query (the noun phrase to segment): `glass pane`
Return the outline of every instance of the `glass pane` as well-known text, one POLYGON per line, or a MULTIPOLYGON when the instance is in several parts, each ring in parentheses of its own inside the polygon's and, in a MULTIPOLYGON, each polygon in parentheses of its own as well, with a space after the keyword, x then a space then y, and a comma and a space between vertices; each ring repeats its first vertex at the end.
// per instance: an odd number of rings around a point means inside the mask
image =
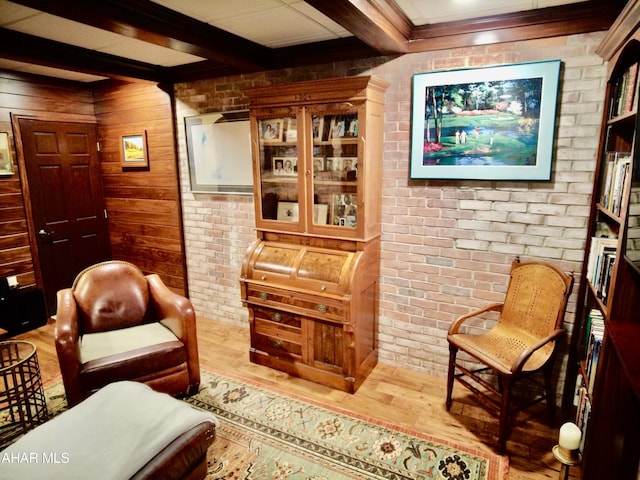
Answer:
POLYGON ((295 117, 260 119, 257 124, 260 135, 259 143, 260 159, 260 171, 263 219, 279 220, 289 222, 298 222, 299 218, 298 205, 298 159, 297 136, 297 122, 295 117))
POLYGON ((314 215, 313 224, 318 225, 331 225, 343 227, 355 228, 357 223, 357 202, 358 191, 357 187, 358 169, 358 115, 355 113, 335 115, 316 115, 312 116, 314 143, 313 154, 314 186, 314 215))

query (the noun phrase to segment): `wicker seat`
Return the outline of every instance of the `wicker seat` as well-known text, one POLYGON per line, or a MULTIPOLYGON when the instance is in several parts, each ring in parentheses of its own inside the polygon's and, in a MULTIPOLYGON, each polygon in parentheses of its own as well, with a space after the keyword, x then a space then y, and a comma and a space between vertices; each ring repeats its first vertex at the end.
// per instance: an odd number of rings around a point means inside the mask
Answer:
POLYGON ((505 451, 510 414, 546 400, 550 416, 554 416, 555 397, 552 384, 553 358, 558 338, 566 332, 562 327, 567 301, 573 285, 573 273, 567 274, 552 264, 544 262, 521 262, 517 256, 512 264, 509 283, 504 303, 489 305, 459 318, 450 326, 447 337, 450 353, 446 405, 447 409, 451 408, 454 379, 489 401, 499 409, 499 427, 498 450, 505 451), (543 393, 516 410, 511 407, 512 386, 515 380, 541 371, 544 376, 543 393), (472 319, 490 319, 490 311, 498 320, 490 331, 478 334, 471 333, 472 325, 461 333, 461 328, 466 321, 472 319), (475 369, 469 368, 456 359, 459 350, 464 351, 483 366, 475 369), (495 373, 498 378, 497 387, 486 376, 480 377, 481 373, 495 373))

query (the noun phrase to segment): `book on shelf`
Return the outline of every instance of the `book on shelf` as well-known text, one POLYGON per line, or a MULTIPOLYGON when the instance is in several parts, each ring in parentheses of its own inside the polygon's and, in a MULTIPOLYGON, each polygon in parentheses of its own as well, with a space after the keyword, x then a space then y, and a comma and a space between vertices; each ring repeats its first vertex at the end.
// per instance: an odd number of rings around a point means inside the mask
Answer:
POLYGON ((609 210, 615 215, 620 214, 622 200, 624 192, 624 187, 631 168, 631 154, 628 152, 606 152, 603 168, 603 182, 601 190, 600 203, 603 207, 609 210))
POLYGON ((586 345, 584 375, 584 383, 590 396, 593 391, 602 342, 603 341, 605 325, 603 316, 600 311, 592 308, 587 319, 587 326, 585 334, 586 345))
POLYGON ((605 249, 603 256, 603 263, 597 285, 597 291, 604 305, 606 305, 608 300, 608 295, 611 278, 616 259, 616 254, 615 249, 605 249))
POLYGON ((602 312, 598 309, 590 309, 585 325, 584 337, 585 341, 584 346, 585 350, 584 352, 586 358, 587 353, 588 343, 592 330, 594 322, 597 330, 604 329, 604 318, 602 312))
POLYGON ((625 114, 634 111, 637 97, 638 64, 634 63, 628 67, 618 79, 612 87, 611 104, 610 118, 614 118, 625 114))
POLYGON ((587 393, 587 389, 583 382, 581 377, 579 376, 577 383, 578 386, 577 391, 577 397, 576 424, 582 433, 581 438, 581 442, 579 447, 580 451, 584 451, 584 447, 591 410, 591 401, 589 396, 587 393))
POLYGON ((592 237, 587 266, 587 278, 590 282, 599 298, 607 298, 607 293, 605 290, 609 285, 613 267, 615 264, 617 244, 618 242, 617 238, 605 237, 592 237))

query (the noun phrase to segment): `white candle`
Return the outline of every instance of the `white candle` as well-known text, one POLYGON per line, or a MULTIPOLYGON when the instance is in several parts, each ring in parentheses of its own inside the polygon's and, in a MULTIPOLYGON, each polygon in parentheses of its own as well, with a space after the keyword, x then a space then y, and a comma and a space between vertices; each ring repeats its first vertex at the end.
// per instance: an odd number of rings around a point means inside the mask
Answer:
POLYGON ((579 448, 581 440, 581 432, 579 428, 574 423, 568 422, 561 426, 559 436, 559 446, 567 450, 575 450, 579 448))

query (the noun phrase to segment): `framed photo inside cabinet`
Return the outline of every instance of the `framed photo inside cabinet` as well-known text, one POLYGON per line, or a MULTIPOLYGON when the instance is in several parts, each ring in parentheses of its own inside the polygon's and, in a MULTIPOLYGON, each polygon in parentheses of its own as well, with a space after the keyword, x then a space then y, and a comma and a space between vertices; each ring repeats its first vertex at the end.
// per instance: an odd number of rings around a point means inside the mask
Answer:
POLYGON ((327 204, 314 204, 313 224, 318 225, 326 225, 328 222, 328 215, 329 209, 327 204))
POLYGON ((148 168, 149 164, 147 145, 146 131, 140 133, 130 134, 121 136, 120 152, 121 154, 121 165, 128 168, 132 167, 139 168, 148 168))
POLYGON ((319 142, 323 140, 324 124, 324 116, 315 115, 312 118, 313 140, 319 142))
POLYGON ((299 218, 299 207, 297 202, 278 202, 277 215, 277 221, 284 221, 297 222, 299 218))
POLYGON ((198 193, 253 194, 253 183, 250 122, 248 110, 210 113, 185 118, 186 139, 191 192, 198 193))
POLYGON ((357 199, 355 195, 347 193, 335 194, 333 197, 333 201, 331 213, 331 224, 337 226, 356 227, 357 219, 357 199))
POLYGON ((11 152, 11 148, 9 140, 9 133, 5 132, 0 132, 0 176, 12 176, 14 173, 14 169, 12 157, 11 152))
POLYGON ((287 142, 297 142, 297 122, 296 118, 287 118, 287 126, 284 140, 287 142))
POLYGON ((542 62, 417 74, 413 75, 410 178, 415 179, 529 180, 550 180, 552 163, 558 86, 561 61, 556 60, 542 62))
POLYGON ((313 164, 313 169, 314 173, 320 172, 324 172, 326 168, 325 164, 325 160, 324 157, 314 157, 313 164))
POLYGON ((332 117, 330 127, 330 139, 356 138, 358 134, 358 122, 357 115, 353 114, 351 115, 336 115, 332 117))
POLYGON ((284 119, 271 119, 269 120, 262 120, 259 122, 260 132, 261 138, 264 143, 268 143, 283 142, 283 127, 284 119))
POLYGON ((273 157, 272 161, 273 163, 273 174, 277 176, 297 176, 297 157, 273 157))
POLYGON ((357 157, 327 157, 326 162, 326 170, 333 172, 335 178, 341 180, 355 181, 357 178, 357 171, 358 161, 357 157))

